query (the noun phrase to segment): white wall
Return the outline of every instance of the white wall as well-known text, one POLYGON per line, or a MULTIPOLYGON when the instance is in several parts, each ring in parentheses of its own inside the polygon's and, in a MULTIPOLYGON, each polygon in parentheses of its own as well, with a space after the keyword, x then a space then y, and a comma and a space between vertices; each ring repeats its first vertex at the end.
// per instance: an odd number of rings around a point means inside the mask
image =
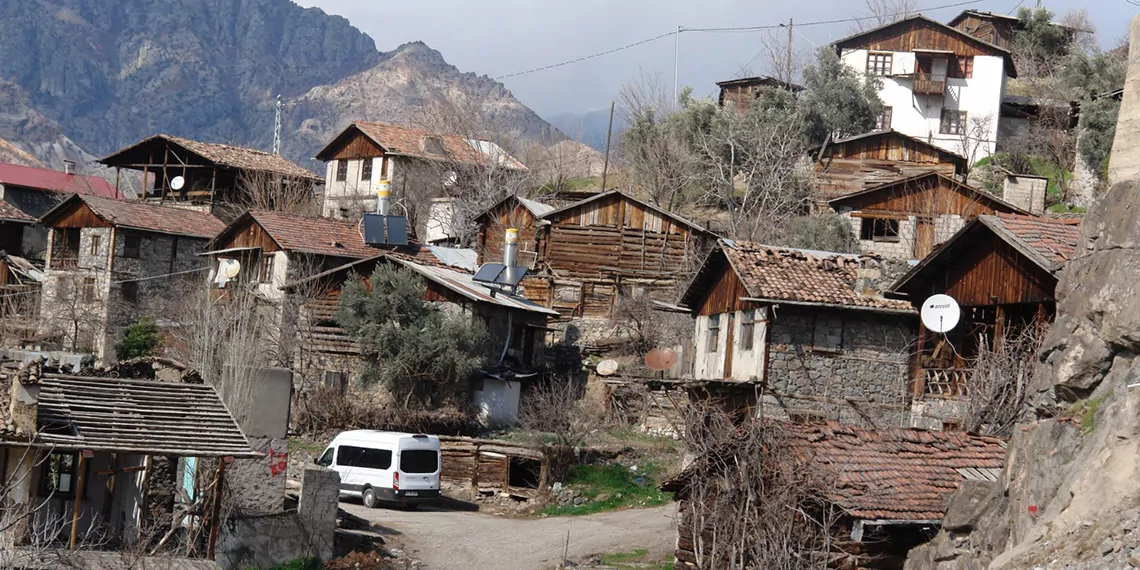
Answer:
MULTIPOLYGON (((733 315, 732 323, 733 331, 732 380, 747 381, 753 378, 763 379, 766 362, 766 340, 768 332, 767 321, 768 309, 764 307, 757 310, 755 316, 752 348, 747 350, 743 348, 744 336, 742 332, 743 316, 742 311, 736 311, 733 315)), ((720 314, 720 329, 717 339, 717 352, 708 352, 708 344, 709 316, 699 316, 695 319, 694 354, 694 378, 700 380, 718 380, 725 379, 725 361, 728 337, 728 314, 720 314)))
POLYGON ((501 426, 512 425, 517 422, 521 387, 521 382, 516 381, 511 382, 489 378, 483 378, 483 390, 474 390, 474 402, 478 412, 478 419, 483 425, 492 426, 501 426))
MULTIPOLYGON (((892 108, 891 129, 930 142, 949 151, 964 155, 973 162, 992 154, 996 142, 1001 103, 1004 96, 1006 78, 1003 58, 994 56, 974 56, 972 79, 949 78, 944 97, 912 94, 913 80, 908 78, 879 77, 882 83, 879 95, 884 104, 892 108), (939 134, 942 108, 967 111, 969 124, 976 118, 989 117, 989 124, 983 142, 975 152, 972 144, 964 152, 961 135, 939 134)), ((891 73, 895 75, 914 73, 916 60, 914 52, 893 52, 891 73)), ((846 64, 860 73, 866 73, 868 49, 844 50, 841 57, 846 64)), ((945 66, 937 66, 932 70, 936 74, 945 73, 945 66)))
POLYGON ((365 159, 348 159, 346 180, 341 181, 336 179, 338 160, 333 160, 326 163, 326 180, 322 210, 322 215, 326 217, 341 218, 340 208, 348 208, 347 218, 357 218, 360 213, 373 213, 376 208, 376 192, 383 168, 382 161, 387 161, 387 180, 393 180, 398 161, 392 157, 365 159), (361 173, 364 160, 373 160, 372 173, 368 179, 362 180, 361 173))

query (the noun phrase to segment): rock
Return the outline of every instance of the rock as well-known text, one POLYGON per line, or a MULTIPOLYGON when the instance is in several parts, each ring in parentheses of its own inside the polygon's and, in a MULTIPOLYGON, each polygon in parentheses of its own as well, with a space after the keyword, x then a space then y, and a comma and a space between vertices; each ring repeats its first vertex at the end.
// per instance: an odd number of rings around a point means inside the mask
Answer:
POLYGON ((977 524, 979 519, 991 505, 990 501, 996 498, 994 495, 997 490, 997 484, 983 481, 965 481, 960 486, 958 491, 953 494, 948 505, 946 515, 941 526, 948 531, 971 531, 977 524))
POLYGON ((1115 546, 1113 541, 1110 539, 1105 539, 1100 546, 1099 551, 1102 556, 1106 556, 1114 551, 1115 546))
POLYGON ((602 502, 610 499, 611 497, 612 496, 608 493, 604 493, 604 492, 599 494, 593 499, 598 502, 602 502))
POLYGON ((1128 558, 1128 563, 1136 568, 1140 568, 1140 549, 1133 549, 1128 558))

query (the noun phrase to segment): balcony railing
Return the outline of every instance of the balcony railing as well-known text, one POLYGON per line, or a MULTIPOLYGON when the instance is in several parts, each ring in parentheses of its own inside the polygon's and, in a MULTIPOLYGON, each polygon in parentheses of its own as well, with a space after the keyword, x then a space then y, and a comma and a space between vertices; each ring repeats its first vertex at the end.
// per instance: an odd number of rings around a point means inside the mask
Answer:
POLYGON ((78 258, 74 258, 52 257, 49 268, 57 270, 69 270, 78 268, 78 258))
POLYGON ((947 76, 944 74, 935 74, 919 72, 913 75, 914 80, 913 91, 915 94, 928 95, 941 95, 945 93, 947 76))
POLYGON ((968 389, 967 385, 972 371, 961 369, 938 369, 926 368, 924 372, 924 394, 931 396, 950 397, 963 397, 968 395, 968 389))

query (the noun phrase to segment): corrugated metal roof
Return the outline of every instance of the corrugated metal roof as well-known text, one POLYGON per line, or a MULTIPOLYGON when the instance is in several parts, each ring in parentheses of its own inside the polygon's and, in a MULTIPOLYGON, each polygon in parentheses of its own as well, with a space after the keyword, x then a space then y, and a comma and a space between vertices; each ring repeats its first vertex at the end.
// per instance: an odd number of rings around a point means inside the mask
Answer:
POLYGON ((508 309, 522 310, 554 316, 558 316, 557 312, 537 304, 523 297, 498 291, 493 295, 488 287, 474 281, 472 275, 451 270, 446 268, 425 266, 395 257, 389 257, 394 261, 414 271, 424 277, 456 293, 473 301, 498 305, 508 309))
POLYGON ((115 199, 119 197, 115 187, 105 180, 97 176, 73 174, 44 168, 38 168, 6 163, 0 163, 0 184, 5 184, 48 191, 83 194, 115 199))
POLYGON ((539 217, 555 209, 555 207, 551 205, 542 203, 529 199, 516 196, 516 199, 533 214, 537 217, 539 217))
POLYGON ((474 272, 477 268, 477 254, 473 249, 459 248, 454 248, 439 246, 427 246, 430 252, 442 263, 449 266, 463 269, 467 271, 474 272))

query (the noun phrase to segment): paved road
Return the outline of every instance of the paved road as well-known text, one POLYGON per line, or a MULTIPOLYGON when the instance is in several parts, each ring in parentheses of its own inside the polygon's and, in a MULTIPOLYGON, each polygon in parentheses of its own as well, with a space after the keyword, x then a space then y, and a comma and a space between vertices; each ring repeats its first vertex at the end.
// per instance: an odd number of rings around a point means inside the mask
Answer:
POLYGON ((561 562, 568 530, 570 534, 568 559, 576 560, 595 554, 631 551, 635 549, 648 549, 651 554, 664 556, 672 552, 675 541, 675 505, 654 508, 619 511, 580 517, 564 517, 512 519, 474 512, 445 511, 422 508, 416 511, 393 510, 384 508, 368 509, 357 503, 342 502, 340 506, 350 513, 367 519, 381 527, 376 531, 390 535, 391 542, 402 546, 411 556, 424 562, 430 570, 480 568, 506 570, 546 570, 561 562))

